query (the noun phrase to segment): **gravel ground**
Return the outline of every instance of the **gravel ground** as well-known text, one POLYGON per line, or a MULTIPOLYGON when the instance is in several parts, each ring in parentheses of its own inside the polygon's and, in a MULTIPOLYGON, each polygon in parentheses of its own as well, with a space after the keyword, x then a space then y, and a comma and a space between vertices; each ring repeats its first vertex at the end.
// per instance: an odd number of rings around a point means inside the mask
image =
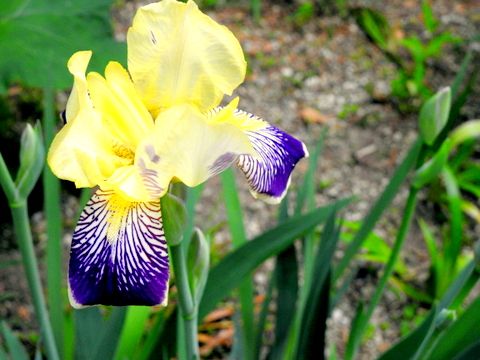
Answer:
MULTIPOLYGON (((233 31, 242 43, 249 65, 249 74, 235 95, 240 97, 240 107, 261 117, 303 140, 312 150, 324 130, 328 130, 323 153, 319 161, 316 177, 320 185, 315 200, 319 206, 346 196, 354 195, 359 199, 342 214, 349 220, 360 220, 386 184, 394 169, 416 137, 416 115, 399 114, 389 101, 390 83, 395 74, 395 68, 374 45, 369 43, 353 19, 328 16, 315 18, 300 29, 291 24, 289 7, 265 3, 262 21, 258 24, 253 23, 244 7, 221 7, 209 13, 233 31)), ((372 334, 361 350, 360 359, 372 359, 398 338, 401 330, 399 324, 403 309, 408 302, 404 296, 387 291, 372 320, 372 334)), ((340 357, 350 328, 350 322, 360 299, 369 299, 379 274, 374 271, 364 276, 358 276, 348 294, 335 310, 328 324, 328 339, 330 346, 336 346, 340 357)), ((21 281, 19 287, 17 266, 1 271, 0 294, 5 294, 0 311, 0 317, 16 319, 16 327, 30 330, 33 318, 26 289, 21 281)), ((443 1, 435 1, 434 9, 441 21, 441 26, 465 37, 479 32, 480 12, 473 1, 443 1)), ((253 201, 239 172, 238 183, 245 212, 244 217, 249 238, 271 227, 275 220, 276 208, 258 201, 253 201)), ((206 230, 226 221, 224 211, 217 194, 220 185, 218 178, 209 180, 198 208, 199 218, 206 230)), ((410 30, 418 30, 420 12, 417 1, 395 1, 378 5, 394 26, 410 30)), ((396 198, 392 207, 381 220, 376 232, 389 242, 393 242, 407 190, 403 189, 396 198)), ((406 244, 405 258, 406 264, 415 264, 414 271, 424 276, 428 267, 420 236, 414 225, 406 244)), ((448 48, 445 56, 434 64, 439 70, 431 82, 434 86, 439 87, 449 84, 459 66, 459 56, 448 48)), ((138 2, 126 2, 114 11, 115 26, 118 38, 123 40, 138 2)), ((272 263, 266 263, 255 276, 259 293, 264 288, 272 263)), ((229 235, 224 226, 216 235, 215 242, 220 249, 229 245, 229 235)), ((292 182, 292 190, 296 189, 308 165, 304 161, 299 164, 292 182)), ((465 108, 467 118, 480 117, 480 107, 472 100, 465 108)), ((73 217, 77 201, 68 196, 65 206, 68 220, 73 217)), ((43 234, 42 215, 38 214, 34 219, 37 234, 43 234)), ((0 255, 0 261, 18 259, 14 251, 0 255)), ((38 252, 42 254, 46 239, 38 236, 38 252)), ((422 216, 428 217, 428 209, 422 209, 422 216)), ((66 234, 64 243, 68 243, 70 234, 66 234)))

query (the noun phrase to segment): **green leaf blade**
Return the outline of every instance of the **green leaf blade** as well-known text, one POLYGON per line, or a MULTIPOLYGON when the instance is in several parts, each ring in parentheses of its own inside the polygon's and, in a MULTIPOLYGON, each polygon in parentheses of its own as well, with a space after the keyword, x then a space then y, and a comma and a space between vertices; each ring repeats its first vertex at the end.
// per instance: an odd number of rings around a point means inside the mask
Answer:
POLYGON ((7 348, 12 360, 28 360, 29 357, 24 346, 14 334, 10 328, 8 327, 6 323, 2 321, 1 324, 1 328, 2 334, 6 344, 7 348))
POLYGON ((434 307, 422 323, 422 324, 391 348, 380 356, 379 360, 394 360, 403 358, 404 359, 412 359, 427 337, 433 333, 435 322, 438 312, 436 307, 434 307))
POLYGON ((213 268, 211 269, 204 292, 209 296, 204 296, 200 304, 199 313, 199 318, 204 317, 208 312, 212 310, 216 304, 232 290, 237 287, 244 278, 248 274, 269 257, 278 253, 286 248, 297 238, 315 226, 326 220, 334 209, 338 210, 350 203, 351 199, 342 199, 330 205, 319 208, 305 215, 296 217, 250 241, 228 255, 213 268))
POLYGON ((18 1, 10 4, 6 10, 0 10, 0 53, 10 55, 0 57, 0 85, 4 89, 14 82, 19 82, 25 85, 35 87, 47 87, 55 89, 65 89, 70 87, 72 82, 71 76, 66 69, 67 60, 75 51, 91 49, 95 54, 92 64, 97 70, 102 70, 108 60, 116 60, 126 64, 126 52, 124 44, 118 43, 113 40, 113 31, 109 21, 109 11, 112 0, 88 1, 75 0, 69 1, 55 0, 51 1, 40 0, 36 1, 18 1))
POLYGON ((117 346, 114 359, 117 360, 131 359, 138 349, 141 339, 145 329, 145 325, 151 313, 151 307, 141 306, 131 306, 127 308, 125 320, 118 342, 118 346, 117 346))
POLYGON ((326 321, 329 313, 330 291, 331 269, 331 263, 338 240, 340 231, 340 227, 335 226, 336 217, 333 211, 325 225, 317 252, 312 272, 315 276, 315 284, 311 283, 305 307, 302 311, 302 325, 297 352, 297 358, 305 357, 310 358, 323 358, 325 343, 326 321))

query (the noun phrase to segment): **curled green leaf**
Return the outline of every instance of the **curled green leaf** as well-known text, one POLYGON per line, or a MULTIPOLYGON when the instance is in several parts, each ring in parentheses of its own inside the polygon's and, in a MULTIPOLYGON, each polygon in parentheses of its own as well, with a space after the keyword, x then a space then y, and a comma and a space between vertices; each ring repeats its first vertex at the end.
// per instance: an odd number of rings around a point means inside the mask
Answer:
POLYGON ((456 146, 466 141, 476 138, 480 137, 480 120, 470 120, 457 127, 450 136, 453 146, 456 146))

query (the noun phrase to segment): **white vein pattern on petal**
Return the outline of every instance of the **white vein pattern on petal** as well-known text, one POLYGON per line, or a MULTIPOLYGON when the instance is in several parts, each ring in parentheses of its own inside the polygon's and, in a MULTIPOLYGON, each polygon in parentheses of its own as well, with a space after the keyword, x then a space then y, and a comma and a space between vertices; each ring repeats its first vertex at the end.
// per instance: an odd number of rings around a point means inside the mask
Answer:
POLYGON ((108 201, 112 193, 99 191, 92 198, 87 205, 79 220, 73 236, 71 252, 70 269, 70 284, 75 300, 82 304, 92 301, 113 301, 110 297, 120 294, 126 294, 125 301, 145 297, 149 299, 156 296, 164 297, 166 283, 168 279, 168 260, 167 247, 161 223, 161 216, 159 203, 134 203, 122 219, 117 239, 111 242, 107 240, 109 208, 108 201), (158 295, 158 291, 164 292, 158 295), (95 290, 94 286, 100 287, 95 290))
POLYGON ((257 159, 249 155, 240 155, 237 161, 237 164, 245 174, 254 194, 264 195, 276 198, 281 198, 284 194, 289 184, 291 172, 299 160, 307 155, 306 150, 303 143, 288 134, 273 126, 269 125, 267 127, 254 131, 246 131, 246 132, 255 150, 260 158, 257 159))

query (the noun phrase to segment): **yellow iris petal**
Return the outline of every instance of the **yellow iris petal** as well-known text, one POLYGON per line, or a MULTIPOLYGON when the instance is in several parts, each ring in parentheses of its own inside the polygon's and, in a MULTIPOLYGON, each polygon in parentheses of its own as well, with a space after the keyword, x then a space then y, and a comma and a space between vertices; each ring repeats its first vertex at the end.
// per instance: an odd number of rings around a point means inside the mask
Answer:
POLYGON ((139 9, 128 32, 128 68, 134 82, 149 110, 156 115, 161 110, 172 106, 187 103, 197 106, 202 112, 218 106, 224 94, 230 94, 245 78, 246 64, 239 42, 227 28, 220 25, 201 12, 192 0, 186 4, 172 0, 165 0, 158 3, 150 4, 139 9))
POLYGON ((169 109, 161 113, 155 121, 155 132, 143 142, 137 149, 135 163, 142 171, 142 178, 150 183, 154 178, 156 187, 163 190, 159 195, 163 195, 168 189, 169 182, 175 178, 192 187, 198 185, 214 175, 222 171, 227 167, 241 154, 253 154, 254 150, 248 138, 242 130, 225 121, 214 121, 220 113, 211 113, 207 116, 194 107, 187 105, 181 105, 169 109))
POLYGON ((88 94, 85 75, 88 64, 92 55, 92 51, 79 51, 72 55, 67 64, 69 71, 74 77, 74 85, 66 106, 66 117, 67 121, 74 118, 82 108, 91 107, 91 103, 88 94))
POLYGON ((89 73, 87 77, 87 82, 90 95, 96 110, 100 113, 109 131, 116 140, 133 153, 137 145, 149 132, 153 127, 153 119, 146 108, 141 101, 126 70, 119 63, 111 62, 107 66, 105 72, 105 79, 99 73, 89 73))
POLYGON ((54 139, 48 153, 48 163, 53 172, 57 177, 75 182, 77 187, 90 187, 95 186, 105 179, 111 176, 118 167, 128 165, 133 160, 120 157, 115 152, 113 146, 115 142, 105 130, 100 115, 94 108, 88 94, 85 72, 91 56, 91 51, 83 51, 73 54, 68 63, 68 67, 74 78, 74 86, 67 103, 66 115, 67 123, 61 130, 54 139))
POLYGON ((126 159, 117 156, 113 153, 110 142, 103 132, 98 114, 89 108, 83 109, 61 129, 54 139, 49 150, 48 157, 48 163, 52 171, 57 177, 74 182, 77 187, 91 187, 95 186, 105 179, 111 176, 118 167, 124 166, 131 162, 126 159))

